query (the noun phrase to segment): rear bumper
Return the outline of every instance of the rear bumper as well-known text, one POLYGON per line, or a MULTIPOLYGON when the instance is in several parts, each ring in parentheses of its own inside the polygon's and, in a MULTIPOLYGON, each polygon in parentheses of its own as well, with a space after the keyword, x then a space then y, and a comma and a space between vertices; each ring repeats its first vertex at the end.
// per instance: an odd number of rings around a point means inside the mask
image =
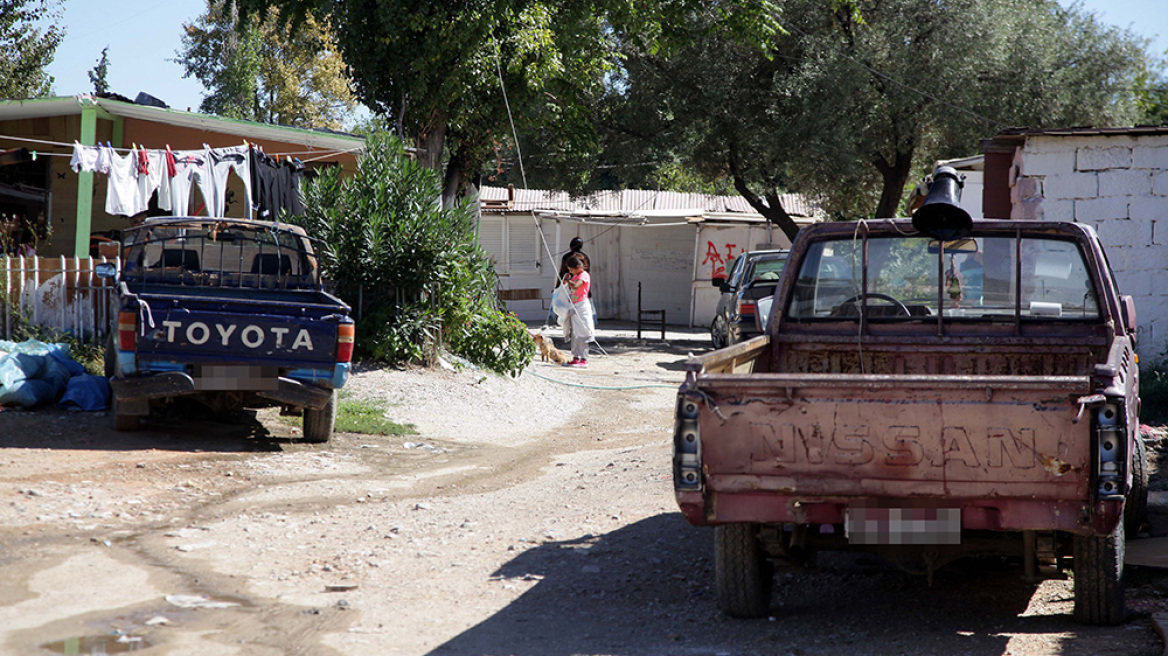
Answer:
POLYGON ((1111 531, 1122 516, 1123 501, 1114 501, 1090 503, 1072 500, 1021 498, 930 498, 810 497, 760 492, 719 493, 715 492, 675 492, 682 513, 690 524, 701 526, 740 523, 779 524, 843 524, 845 511, 850 506, 906 507, 929 508, 960 508, 963 530, 1015 531, 1031 530, 1105 534, 1111 531))
MULTIPOLYGON (((185 372, 170 371, 140 376, 112 378, 110 382, 114 397, 132 411, 125 414, 140 414, 135 411, 145 407, 145 403, 152 399, 185 396, 215 392, 204 392, 197 390, 195 380, 185 372)), ((332 396, 334 390, 280 376, 272 388, 252 391, 256 396, 278 404, 316 409, 322 408, 332 396)))

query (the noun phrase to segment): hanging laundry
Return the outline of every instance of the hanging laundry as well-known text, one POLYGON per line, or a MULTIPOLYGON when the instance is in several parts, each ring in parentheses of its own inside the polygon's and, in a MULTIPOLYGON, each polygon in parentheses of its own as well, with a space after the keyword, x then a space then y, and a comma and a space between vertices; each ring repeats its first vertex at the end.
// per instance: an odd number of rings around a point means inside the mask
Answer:
POLYGON ((255 209, 255 217, 262 220, 276 220, 283 209, 295 214, 303 214, 304 210, 300 195, 300 181, 303 176, 305 168, 301 162, 288 159, 281 162, 265 154, 259 148, 252 148, 251 155, 252 198, 255 209))
POLYGON ((244 145, 212 149, 204 144, 212 179, 213 199, 209 207, 209 216, 224 217, 226 210, 226 194, 229 174, 233 171, 243 181, 246 193, 244 204, 246 218, 251 218, 252 178, 250 171, 249 147, 244 145))
POLYGON ((170 211, 173 216, 186 216, 190 214, 189 208, 192 182, 197 185, 202 196, 205 207, 209 213, 213 205, 214 185, 209 165, 209 158, 205 149, 194 150, 173 151, 176 175, 170 179, 171 191, 170 211))
POLYGON ((111 172, 112 158, 114 151, 107 141, 107 144, 97 146, 99 153, 95 168, 97 173, 107 175, 111 172))
POLYGON ((71 168, 77 173, 86 172, 92 173, 97 171, 97 165, 100 153, 96 146, 85 146, 75 141, 73 148, 73 154, 70 163, 71 168))
POLYGON ((146 210, 147 206, 142 200, 139 185, 139 177, 137 173, 137 154, 132 151, 125 156, 120 156, 111 148, 105 148, 109 152, 110 162, 105 209, 108 214, 127 216, 133 216, 146 210))
POLYGON ((158 205, 161 209, 165 203, 166 208, 170 208, 170 186, 166 168, 165 151, 140 149, 139 154, 139 191, 140 201, 143 207, 149 207, 150 199, 158 192, 158 205), (147 172, 142 173, 143 169, 147 172))

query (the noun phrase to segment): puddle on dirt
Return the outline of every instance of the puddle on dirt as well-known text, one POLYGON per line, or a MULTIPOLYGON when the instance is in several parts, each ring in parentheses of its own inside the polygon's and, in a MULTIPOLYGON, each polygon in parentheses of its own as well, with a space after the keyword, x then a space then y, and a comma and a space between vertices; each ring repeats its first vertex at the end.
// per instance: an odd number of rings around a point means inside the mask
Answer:
POLYGON ((54 653, 66 655, 117 654, 141 651, 150 648, 152 644, 140 636, 118 635, 116 636, 87 636, 70 638, 60 641, 40 645, 40 647, 54 653))

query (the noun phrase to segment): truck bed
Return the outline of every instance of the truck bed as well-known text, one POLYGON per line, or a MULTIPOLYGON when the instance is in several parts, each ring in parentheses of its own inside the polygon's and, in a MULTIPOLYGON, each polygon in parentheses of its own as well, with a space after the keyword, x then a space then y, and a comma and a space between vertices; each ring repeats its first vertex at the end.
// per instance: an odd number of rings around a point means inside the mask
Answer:
MULTIPOLYGON (((1079 518, 1073 510, 1088 497, 1091 458, 1088 420, 1080 412, 1080 400, 1092 394, 1091 377, 1079 364, 1093 345, 1042 351, 1032 343, 1018 342, 1018 368, 1039 372, 1033 375, 985 373, 902 373, 906 370, 947 371, 976 370, 977 356, 952 345, 950 352, 899 353, 866 342, 864 358, 867 363, 896 363, 892 371, 859 373, 855 341, 836 350, 819 348, 801 356, 772 356, 773 338, 764 336, 689 361, 683 397, 696 401, 707 502, 687 508, 687 516, 699 523, 766 522, 839 523, 849 504, 880 500, 934 507, 974 506, 965 511, 965 527, 990 529, 1077 528, 1079 518), (818 363, 822 371, 773 372, 774 360, 818 363)), ((700 503, 700 493, 688 502, 700 503)))

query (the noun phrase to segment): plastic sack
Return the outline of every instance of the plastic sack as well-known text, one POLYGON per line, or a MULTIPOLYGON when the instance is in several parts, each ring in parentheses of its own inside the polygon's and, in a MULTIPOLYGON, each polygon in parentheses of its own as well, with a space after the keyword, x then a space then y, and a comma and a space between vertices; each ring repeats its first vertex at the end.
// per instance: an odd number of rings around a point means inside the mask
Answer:
POLYGON ((71 377, 85 372, 84 367, 70 357, 66 344, 47 344, 32 339, 21 343, 4 342, 2 346, 9 354, 0 359, 0 405, 31 407, 52 403, 63 394, 71 377))
POLYGON ((23 353, 12 353, 0 360, 0 405, 14 405, 24 407, 32 407, 53 402, 64 389, 69 378, 69 374, 59 362, 46 355, 31 355, 23 353))
POLYGON ((553 290, 552 299, 552 310, 559 319, 560 323, 562 323, 571 310, 573 305, 567 285, 560 285, 553 290))
POLYGON ((107 377, 87 374, 80 374, 70 378, 63 396, 57 404, 59 407, 83 411, 94 411, 103 410, 108 406, 111 390, 107 377))

